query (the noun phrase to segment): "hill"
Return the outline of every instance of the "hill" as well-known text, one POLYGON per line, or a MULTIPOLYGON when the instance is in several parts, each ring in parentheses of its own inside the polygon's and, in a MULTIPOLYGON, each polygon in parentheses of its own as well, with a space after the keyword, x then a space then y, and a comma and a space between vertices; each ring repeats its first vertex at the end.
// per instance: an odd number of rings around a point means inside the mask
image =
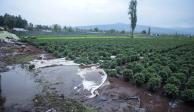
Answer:
MULTIPOLYGON (((101 30, 109 30, 114 29, 120 31, 124 30, 126 31, 130 31, 130 25, 128 24, 119 23, 115 24, 111 24, 97 25, 95 25, 82 26, 78 26, 75 28, 84 29, 92 29, 97 28, 101 30)), ((152 34, 153 33, 168 34, 177 34, 175 33, 182 34, 190 34, 194 35, 194 28, 168 28, 154 27, 150 26, 151 29, 152 34)), ((138 24, 135 31, 138 32, 140 32, 144 30, 146 30, 147 31, 149 27, 149 26, 139 25, 138 24)))

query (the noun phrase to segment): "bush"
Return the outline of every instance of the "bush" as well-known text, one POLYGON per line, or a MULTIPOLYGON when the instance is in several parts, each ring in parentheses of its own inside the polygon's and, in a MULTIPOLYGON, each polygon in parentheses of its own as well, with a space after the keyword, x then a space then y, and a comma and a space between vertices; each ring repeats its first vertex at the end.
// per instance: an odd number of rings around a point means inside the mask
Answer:
POLYGON ((105 70, 109 76, 114 77, 117 75, 117 71, 114 69, 105 69, 105 70))
POLYGON ((162 70, 158 72, 160 73, 159 74, 162 79, 162 82, 165 83, 166 83, 166 82, 169 77, 169 75, 166 71, 162 70))
POLYGON ((123 68, 119 66, 118 67, 117 65, 116 70, 119 75, 122 75, 123 73, 123 68))
POLYGON ((167 83, 174 84, 177 86, 180 86, 181 84, 180 80, 175 77, 176 76, 170 76, 172 77, 168 78, 167 83))
POLYGON ((115 61, 111 61, 110 66, 111 69, 115 69, 117 65, 117 62, 115 61))
POLYGON ((186 84, 186 88, 189 89, 194 89, 194 76, 191 76, 187 82, 186 84))
POLYGON ((184 73, 174 73, 173 76, 174 76, 181 81, 182 84, 185 84, 186 80, 186 76, 187 77, 184 73))
POLYGON ((187 89, 185 90, 181 93, 181 96, 184 101, 194 101, 194 89, 187 89))
POLYGON ((173 72, 177 72, 177 68, 175 64, 172 63, 168 65, 173 72))
POLYGON ((159 75, 158 77, 154 76, 150 78, 147 84, 147 85, 149 89, 149 90, 154 91, 155 91, 160 88, 161 84, 161 78, 159 75))
POLYGON ((131 79, 133 75, 133 71, 130 69, 124 69, 123 72, 123 78, 126 80, 130 80, 131 79))
POLYGON ((134 75, 133 79, 138 86, 140 86, 145 83, 145 75, 141 73, 138 73, 134 75))
POLYGON ((164 92, 165 92, 167 96, 172 97, 174 97, 178 95, 179 93, 179 89, 178 88, 175 84, 171 84, 169 83, 165 85, 164 88, 164 92))
POLYGON ((147 82, 153 75, 153 73, 149 72, 148 69, 144 69, 142 72, 145 76, 145 82, 147 82))
POLYGON ((136 73, 140 73, 144 68, 141 64, 135 64, 133 68, 133 72, 136 73))
POLYGON ((128 69, 131 69, 135 66, 131 63, 128 63, 127 66, 128 69))

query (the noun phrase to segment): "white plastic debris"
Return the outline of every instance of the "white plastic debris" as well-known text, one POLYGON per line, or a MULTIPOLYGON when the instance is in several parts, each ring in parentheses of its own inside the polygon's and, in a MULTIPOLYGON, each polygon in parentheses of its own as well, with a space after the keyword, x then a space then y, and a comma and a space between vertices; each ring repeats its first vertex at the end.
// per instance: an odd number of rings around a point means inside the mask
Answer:
POLYGON ((83 69, 79 69, 78 74, 81 78, 83 78, 82 84, 80 84, 76 87, 73 88, 76 89, 80 86, 83 85, 83 89, 89 91, 90 91, 91 95, 87 97, 89 98, 93 98, 100 93, 97 92, 97 88, 98 89, 104 84, 107 79, 107 75, 105 71, 102 69, 98 69, 97 67, 93 66, 94 67, 83 69), (101 75, 101 79, 100 84, 95 83, 94 81, 90 81, 86 80, 86 79, 85 75, 90 72, 95 72, 93 71, 97 72, 102 73, 101 75))
POLYGON ((72 62, 74 61, 69 61, 64 58, 58 58, 58 59, 44 60, 34 60, 30 62, 31 65, 35 65, 35 69, 47 67, 54 66, 58 66, 73 65, 79 65, 79 64, 72 62))

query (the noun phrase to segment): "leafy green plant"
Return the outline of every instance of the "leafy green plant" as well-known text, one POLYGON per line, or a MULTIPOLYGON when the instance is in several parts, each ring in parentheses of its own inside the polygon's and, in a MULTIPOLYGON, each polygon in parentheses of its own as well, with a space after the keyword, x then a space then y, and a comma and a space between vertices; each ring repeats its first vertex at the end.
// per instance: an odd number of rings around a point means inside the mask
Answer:
POLYGON ((164 87, 164 92, 165 92, 167 96, 171 97, 175 97, 178 96, 179 92, 179 91, 178 87, 174 84, 171 84, 167 83, 164 87))

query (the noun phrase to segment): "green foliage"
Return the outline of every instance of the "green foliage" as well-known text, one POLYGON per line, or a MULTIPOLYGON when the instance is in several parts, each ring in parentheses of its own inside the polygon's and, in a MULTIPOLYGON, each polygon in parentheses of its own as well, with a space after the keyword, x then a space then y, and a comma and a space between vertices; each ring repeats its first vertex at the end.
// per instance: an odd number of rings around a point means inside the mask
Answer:
POLYGON ((3 15, 5 16, 0 16, 0 20, 1 18, 0 22, 0 26, 2 26, 6 27, 10 29, 13 29, 14 27, 21 28, 25 28, 28 24, 26 20, 25 19, 21 19, 23 18, 19 15, 20 16, 15 16, 7 14, 3 15))
POLYGON ((61 32, 62 29, 60 25, 56 24, 55 23, 52 27, 53 31, 56 32, 61 32))
POLYGON ((139 64, 135 64, 133 68, 133 72, 136 73, 140 73, 144 68, 141 64, 137 63, 139 64))
POLYGON ((186 84, 186 87, 189 89, 194 89, 194 76, 191 76, 188 80, 186 84))
POLYGON ((186 84, 185 83, 187 79, 187 76, 183 73, 173 73, 172 75, 176 77, 178 79, 179 79, 182 84, 186 84))
POLYGON ((179 94, 179 90, 177 86, 174 84, 168 84, 170 83, 166 84, 164 87, 164 90, 167 95, 167 96, 172 97, 174 97, 178 95, 179 94))
POLYGON ((180 86, 181 84, 180 80, 174 76, 172 76, 168 78, 167 83, 173 84, 177 86, 180 86))
MULTIPOLYGON (((155 91, 162 86, 165 92, 170 95, 174 94, 180 97, 183 95, 182 91, 194 89, 194 73, 194 57, 193 59, 194 51, 194 40, 189 38, 159 38, 155 39, 139 38, 130 39, 129 37, 107 36, 97 36, 85 35, 83 36, 61 36, 57 37, 51 36, 38 36, 32 39, 31 38, 26 41, 36 46, 49 52, 54 54, 59 57, 65 57, 68 59, 73 60, 77 63, 92 64, 99 64, 101 68, 105 69, 109 76, 116 76, 123 77, 127 79, 132 79, 131 82, 135 82, 138 86, 147 83, 148 90, 155 91), (115 56, 115 58, 111 58, 111 56, 115 56), (179 91, 180 91, 181 95, 179 96, 179 91), (159 83, 162 82, 162 84, 159 83)), ((184 94, 190 94, 192 93, 187 91, 184 94)))
POLYGON ((117 75, 117 71, 114 69, 105 69, 105 73, 106 71, 108 75, 112 77, 115 77, 117 75))
POLYGON ((130 15, 131 23, 132 35, 132 39, 133 37, 134 29, 135 29, 137 21, 137 13, 136 15, 137 9, 136 10, 137 4, 137 0, 131 0, 130 3, 129 7, 129 11, 128 14, 130 15))
POLYGON ((153 75, 149 80, 147 84, 147 85, 149 89, 149 90, 154 91, 155 91, 160 88, 161 84, 161 77, 159 76, 153 75))
POLYGON ((166 82, 169 77, 169 75, 167 71, 163 70, 159 71, 159 74, 162 79, 162 82, 165 83, 166 83, 166 82))
POLYGON ((123 72, 123 78, 126 80, 131 80, 131 79, 133 75, 133 71, 130 69, 124 69, 123 72))
POLYGON ((140 86, 145 83, 145 75, 141 73, 138 73, 134 75, 133 79, 135 83, 139 86, 140 86))
POLYGON ((187 89, 185 90, 181 93, 181 95, 183 100, 186 101, 194 101, 194 89, 187 89))

